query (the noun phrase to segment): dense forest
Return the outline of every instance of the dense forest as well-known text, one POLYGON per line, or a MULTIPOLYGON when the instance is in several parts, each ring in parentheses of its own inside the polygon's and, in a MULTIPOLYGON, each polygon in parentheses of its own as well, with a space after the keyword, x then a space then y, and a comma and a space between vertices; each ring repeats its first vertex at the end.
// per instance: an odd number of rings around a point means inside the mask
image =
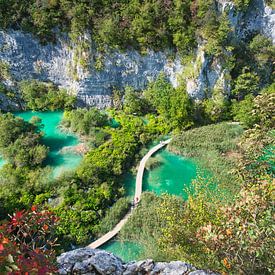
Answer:
MULTIPOLYGON (((10 113, 1 112, 0 117, 0 154, 7 162, 0 170, 0 272, 41 272, 45 274, 56 271, 55 255, 76 246, 83 246, 114 227, 129 209, 130 199, 125 196, 123 181, 126 172, 135 171, 135 167, 154 140, 160 140, 167 135, 173 138, 168 150, 193 160, 202 168, 188 191, 188 200, 166 194, 158 196, 153 193, 144 193, 140 203, 118 237, 139 243, 145 248, 142 256, 164 261, 182 260, 198 266, 227 274, 271 274, 274 270, 273 240, 274 230, 274 108, 275 104, 274 59, 275 48, 271 40, 260 33, 252 33, 243 40, 236 40, 226 13, 219 13, 215 0, 121 0, 113 1, 91 0, 71 1, 67 0, 25 1, 0 1, 0 28, 4 30, 11 28, 30 32, 39 38, 42 44, 55 43, 59 37, 67 33, 76 46, 88 50, 93 42, 99 51, 134 49, 144 54, 148 49, 159 50, 170 49, 181 56, 182 64, 188 64, 195 55, 198 41, 202 41, 206 55, 220 57, 228 70, 232 88, 229 95, 220 88, 205 92, 206 96, 201 100, 195 100, 188 95, 183 77, 176 89, 162 73, 143 90, 137 91, 131 87, 113 91, 113 105, 107 110, 77 107, 77 98, 52 83, 35 80, 23 80, 16 85, 16 92, 5 86, 3 81, 9 74, 9 66, 0 60, 0 92, 16 99, 23 110, 44 111, 65 110, 60 126, 63 131, 73 133, 83 140, 88 149, 82 161, 75 171, 65 173, 56 178, 51 177, 52 169, 45 162, 50 149, 43 143, 43 126, 39 117, 34 117, 28 122, 10 113), (207 169, 209 174, 203 173, 203 169, 207 169)), ((245 13, 252 1, 233 0, 237 12, 245 13)))

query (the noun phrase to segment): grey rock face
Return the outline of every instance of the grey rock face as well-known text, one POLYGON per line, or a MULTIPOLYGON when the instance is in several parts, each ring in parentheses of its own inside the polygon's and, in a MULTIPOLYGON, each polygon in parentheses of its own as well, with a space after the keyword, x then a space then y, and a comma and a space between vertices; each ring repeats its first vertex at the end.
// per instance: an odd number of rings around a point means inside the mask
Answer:
POLYGON ((81 248, 63 254, 59 256, 57 260, 59 264, 59 273, 62 274, 113 274, 115 275, 122 274, 123 270, 123 265, 122 260, 112 254, 105 251, 98 250, 94 249, 85 248, 81 248))
MULTIPOLYGON (((269 6, 265 4, 264 0, 254 0, 246 12, 244 13, 237 11, 232 1, 224 0, 217 0, 217 5, 219 12, 227 12, 228 16, 233 32, 234 39, 241 40, 252 34, 258 32, 272 39, 273 43, 275 43, 275 12, 269 6)), ((229 94, 231 89, 229 73, 226 69, 222 68, 222 62, 217 58, 206 56, 203 50, 203 45, 199 45, 197 52, 197 58, 194 63, 194 67, 197 67, 198 73, 195 78, 187 79, 187 91, 193 98, 203 98, 206 92, 211 91, 216 88, 220 88, 225 95, 229 94)))
POLYGON ((220 11, 228 11, 229 19, 231 23, 232 27, 234 27, 236 36, 241 39, 242 39, 253 33, 258 32, 272 39, 273 43, 275 43, 275 11, 270 7, 266 4, 264 0, 253 0, 250 5, 248 9, 245 13, 240 12, 236 12, 234 5, 229 1, 219 0, 220 4, 220 11))
POLYGON ((84 248, 80 248, 60 255, 57 260, 59 267, 59 274, 83 274, 87 275, 91 274, 102 275, 108 274, 121 275, 158 275, 156 274, 165 275, 180 275, 184 274, 201 275, 214 275, 215 273, 208 271, 198 270, 190 264, 178 261, 173 261, 169 263, 165 262, 155 262, 152 260, 147 260, 127 263, 123 263, 121 259, 108 252, 98 249, 84 248))
MULTIPOLYGON (((160 72, 164 72, 170 80, 173 85, 177 85, 176 75, 182 68, 179 59, 170 60, 166 53, 149 51, 147 55, 142 55, 135 51, 117 52, 113 52, 105 55, 103 59, 103 68, 99 70, 96 69, 94 60, 89 60, 89 68, 84 70, 79 64, 75 64, 75 58, 74 45, 70 45, 70 41, 61 38, 56 44, 41 45, 38 40, 30 34, 10 30, 9 32, 0 31, 0 60, 7 62, 10 68, 10 73, 15 81, 19 81, 25 79, 38 79, 44 81, 51 81, 59 86, 64 88, 77 95, 79 101, 86 105, 96 105, 99 107, 105 107, 110 106, 112 90, 116 87, 120 89, 128 85, 137 89, 141 89, 145 88, 148 82, 156 78, 160 72), (74 73, 71 72, 74 67, 74 73)), ((90 55, 96 58, 99 54, 95 52, 90 55)))
MULTIPOLYGON (((144 89, 149 81, 156 79, 160 72, 164 72, 174 86, 178 85, 177 77, 186 69, 181 65, 179 58, 169 59, 169 53, 149 51, 145 56, 135 51, 115 52, 104 55, 102 62, 103 66, 100 70, 95 69, 96 59, 101 55, 92 48, 89 53, 88 68, 84 69, 79 63, 78 56, 86 56, 85 52, 76 54, 75 46, 65 37, 59 39, 56 44, 41 45, 32 35, 11 30, 6 32, 0 30, 0 61, 8 62, 14 83, 24 79, 36 79, 44 81, 51 81, 61 87, 66 88, 69 92, 77 95, 80 105, 96 106, 103 108, 111 105, 111 97, 113 89, 120 89, 128 85, 138 89, 144 89)), ((254 0, 246 13, 237 12, 232 2, 227 0, 216 0, 218 9, 221 13, 227 11, 236 39, 242 39, 252 33, 259 32, 275 40, 275 12, 261 0, 254 0)), ((198 45, 197 58, 193 65, 198 72, 195 77, 186 78, 187 92, 194 98, 202 99, 207 93, 218 87, 224 90, 225 94, 230 93, 230 82, 226 69, 222 68, 222 61, 216 58, 206 56, 203 50, 203 45, 198 45)))

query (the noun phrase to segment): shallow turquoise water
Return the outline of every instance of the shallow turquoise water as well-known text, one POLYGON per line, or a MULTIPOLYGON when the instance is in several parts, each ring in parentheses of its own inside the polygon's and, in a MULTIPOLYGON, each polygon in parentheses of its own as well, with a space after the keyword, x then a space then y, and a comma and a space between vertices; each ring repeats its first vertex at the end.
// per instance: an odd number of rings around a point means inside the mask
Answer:
POLYGON ((154 155, 160 160, 162 164, 150 171, 145 171, 143 183, 143 190, 152 191, 159 195, 163 193, 166 193, 183 197, 185 199, 187 199, 187 194, 184 189, 189 187, 191 182, 196 176, 196 166, 194 162, 190 160, 174 154, 166 150, 162 150, 154 155))
MULTIPOLYGON (((59 111, 53 112, 34 112, 29 111, 25 112, 18 112, 13 115, 15 115, 22 118, 27 121, 28 121, 34 116, 41 118, 43 126, 42 131, 44 132, 43 143, 49 147, 50 151, 46 160, 45 164, 53 167, 53 175, 56 176, 60 175, 62 172, 72 170, 79 164, 82 158, 80 155, 69 153, 64 154, 60 154, 59 151, 61 149, 65 146, 72 146, 78 144, 78 140, 76 136, 66 134, 60 131, 58 127, 63 115, 63 112, 59 111)), ((4 161, 0 159, 0 165, 4 161)))
MULTIPOLYGON (((182 196, 186 200, 188 195, 184 189, 189 187, 192 180, 196 178, 197 166, 193 161, 174 154, 164 149, 154 155, 158 159, 161 161, 161 165, 149 171, 146 171, 143 178, 143 191, 152 191, 159 195, 165 193, 182 196)), ((138 259, 142 252, 142 247, 132 242, 123 242, 112 240, 100 248, 113 253, 121 258, 125 261, 135 260, 138 259)), ((127 196, 133 196, 135 191, 135 177, 129 173, 125 175, 124 182, 125 191, 127 196)))
POLYGON ((0 169, 5 163, 5 162, 0 156, 0 169))
POLYGON ((125 242, 121 242, 114 240, 112 240, 110 241, 99 248, 113 253, 117 256, 124 260, 126 262, 132 261, 137 259, 142 252, 142 247, 139 245, 135 243, 126 241, 125 242))

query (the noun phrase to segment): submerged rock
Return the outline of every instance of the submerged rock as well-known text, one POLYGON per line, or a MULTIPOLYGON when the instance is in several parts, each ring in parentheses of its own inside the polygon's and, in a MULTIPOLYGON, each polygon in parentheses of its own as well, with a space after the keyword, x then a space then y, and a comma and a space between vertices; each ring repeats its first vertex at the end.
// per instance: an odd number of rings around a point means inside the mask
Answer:
POLYGON ((103 275, 107 274, 122 275, 152 275, 156 274, 165 275, 180 275, 184 274, 197 275, 207 275, 216 274, 212 272, 204 270, 199 270, 190 264, 179 261, 165 262, 154 262, 153 260, 149 259, 141 261, 125 263, 122 260, 111 253, 103 250, 87 248, 82 248, 61 254, 57 260, 59 267, 59 274, 70 274, 103 275))

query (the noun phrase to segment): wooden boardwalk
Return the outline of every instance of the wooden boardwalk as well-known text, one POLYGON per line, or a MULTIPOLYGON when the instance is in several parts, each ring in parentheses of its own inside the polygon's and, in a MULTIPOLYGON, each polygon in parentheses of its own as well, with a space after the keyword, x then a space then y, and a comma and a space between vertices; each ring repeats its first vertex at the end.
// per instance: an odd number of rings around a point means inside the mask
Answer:
MULTIPOLYGON (((138 171, 136 179, 135 197, 134 198, 136 204, 134 205, 136 206, 140 200, 142 191, 142 181, 146 162, 152 155, 166 145, 172 140, 168 138, 168 140, 160 142, 159 144, 155 146, 151 149, 149 151, 142 159, 139 165, 138 171)), ((114 229, 110 231, 98 239, 87 246, 88 247, 93 248, 97 248, 99 247, 111 239, 116 235, 118 234, 118 233, 127 221, 129 217, 130 217, 132 213, 134 208, 132 208, 123 218, 114 228, 114 229)))

